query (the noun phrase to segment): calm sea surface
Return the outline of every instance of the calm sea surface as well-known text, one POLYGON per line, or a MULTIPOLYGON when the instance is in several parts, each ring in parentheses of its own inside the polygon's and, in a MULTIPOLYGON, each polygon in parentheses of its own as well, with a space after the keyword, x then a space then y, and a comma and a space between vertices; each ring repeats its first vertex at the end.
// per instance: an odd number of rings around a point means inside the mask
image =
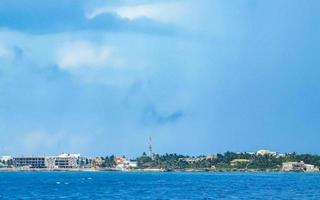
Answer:
POLYGON ((258 173, 122 173, 100 172, 96 173, 78 172, 7 172, 0 172, 0 199, 125 199, 231 199, 316 199, 320 199, 320 174, 306 174, 258 173))

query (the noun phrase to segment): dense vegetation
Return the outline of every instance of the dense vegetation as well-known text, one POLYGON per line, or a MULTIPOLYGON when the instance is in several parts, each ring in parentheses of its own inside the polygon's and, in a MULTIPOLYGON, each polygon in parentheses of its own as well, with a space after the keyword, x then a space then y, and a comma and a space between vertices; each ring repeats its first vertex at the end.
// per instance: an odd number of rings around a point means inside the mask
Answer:
POLYGON ((167 154, 161 155, 155 154, 153 158, 149 157, 144 154, 137 158, 139 168, 147 168, 149 167, 167 169, 205 169, 228 170, 236 170, 240 169, 253 170, 277 170, 281 168, 283 162, 303 161, 308 164, 312 164, 316 166, 320 166, 320 155, 303 154, 299 154, 293 153, 281 155, 259 155, 255 154, 227 152, 223 154, 219 154, 212 156, 201 156, 193 157, 175 154, 167 154), (249 160, 246 162, 232 163, 232 161, 236 159, 244 159, 249 160))

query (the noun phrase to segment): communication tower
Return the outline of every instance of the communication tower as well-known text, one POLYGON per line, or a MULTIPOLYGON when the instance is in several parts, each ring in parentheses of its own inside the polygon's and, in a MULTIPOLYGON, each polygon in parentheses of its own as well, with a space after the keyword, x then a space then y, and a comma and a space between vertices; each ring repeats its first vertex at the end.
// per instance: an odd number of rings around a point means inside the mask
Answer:
POLYGON ((152 139, 150 135, 149 137, 149 157, 153 159, 154 159, 154 156, 152 148, 152 139))

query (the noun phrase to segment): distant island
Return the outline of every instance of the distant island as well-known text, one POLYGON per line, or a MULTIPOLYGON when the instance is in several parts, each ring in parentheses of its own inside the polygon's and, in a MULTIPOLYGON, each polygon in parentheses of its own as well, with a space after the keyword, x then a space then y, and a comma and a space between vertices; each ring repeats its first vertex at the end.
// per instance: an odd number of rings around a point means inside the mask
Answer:
POLYGON ((289 153, 279 153, 266 150, 260 150, 256 152, 226 152, 222 154, 192 156, 173 154, 167 154, 161 155, 152 153, 148 154, 144 153, 140 156, 134 159, 128 159, 124 156, 116 156, 112 155, 103 157, 99 156, 95 157, 83 157, 78 154, 63 154, 56 156, 22 156, 18 157, 8 156, 0 156, 0 171, 156 171, 161 171, 165 172, 172 171, 185 171, 194 172, 201 171, 224 172, 257 172, 261 171, 266 172, 319 172, 320 162, 320 155, 289 153))

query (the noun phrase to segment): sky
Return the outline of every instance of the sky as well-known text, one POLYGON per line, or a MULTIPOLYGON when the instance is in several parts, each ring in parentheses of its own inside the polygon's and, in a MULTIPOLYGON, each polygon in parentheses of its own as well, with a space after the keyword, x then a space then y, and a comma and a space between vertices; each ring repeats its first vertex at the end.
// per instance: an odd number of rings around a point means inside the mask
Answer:
POLYGON ((78 153, 85 155, 126 155, 133 158, 148 150, 148 136, 152 137, 154 153, 175 153, 195 155, 216 153, 228 151, 245 151, 250 152, 262 149, 284 152, 320 153, 319 145, 320 133, 320 55, 320 2, 316 0, 303 1, 297 0, 270 1, 230 0, 29 0, 0 0, 0 155, 51 155, 63 152, 78 153))

